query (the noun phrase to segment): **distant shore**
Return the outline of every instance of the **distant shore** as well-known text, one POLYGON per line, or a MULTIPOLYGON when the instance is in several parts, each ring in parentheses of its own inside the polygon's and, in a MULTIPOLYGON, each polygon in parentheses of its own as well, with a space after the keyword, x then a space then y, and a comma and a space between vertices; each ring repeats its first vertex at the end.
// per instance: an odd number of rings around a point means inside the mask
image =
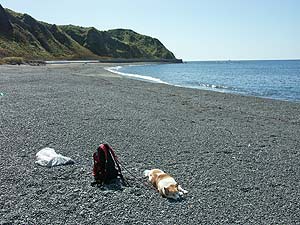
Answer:
POLYGON ((183 62, 182 59, 102 59, 98 60, 61 60, 45 61, 46 64, 60 64, 79 63, 140 63, 144 62, 149 63, 153 62, 154 63, 181 63, 183 62))
MULTIPOLYGON (((300 198, 299 194, 300 160, 299 148, 300 144, 300 104, 296 103, 184 88, 129 79, 105 70, 104 67, 121 65, 108 63, 97 64, 74 64, 48 65, 36 67, 28 66, 1 66, 0 87, 1 116, 0 149, 1 153, 0 164, 1 174, 0 178, 1 198, 0 224, 214 224, 298 224, 300 216, 300 198), (92 156, 98 145, 103 142, 110 143, 120 159, 131 173, 136 175, 136 179, 130 179, 131 187, 108 186, 103 188, 92 187, 92 156), (143 183, 141 176, 144 169, 159 168, 173 175, 176 179, 189 193, 182 201, 173 202, 159 196, 157 192, 143 183), (60 154, 70 157, 76 161, 75 165, 52 168, 44 168, 34 163, 36 154, 42 147, 52 147, 60 154)), ((131 178, 130 174, 124 171, 125 177, 131 178)))

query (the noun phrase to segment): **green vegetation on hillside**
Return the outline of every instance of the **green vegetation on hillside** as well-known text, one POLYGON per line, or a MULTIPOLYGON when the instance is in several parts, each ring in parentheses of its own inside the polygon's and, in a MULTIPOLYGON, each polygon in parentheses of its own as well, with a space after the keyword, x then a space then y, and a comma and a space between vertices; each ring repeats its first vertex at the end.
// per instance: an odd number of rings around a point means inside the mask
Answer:
POLYGON ((54 59, 87 59, 110 58, 141 59, 175 59, 174 55, 157 39, 142 35, 130 30, 120 29, 105 31, 100 31, 93 27, 82 27, 71 25, 58 26, 38 21, 26 14, 17 13, 8 9, 4 9, 0 4, 0 58, 9 57, 22 57, 25 59, 45 59, 49 60, 54 59))
POLYGON ((143 56, 139 51, 120 41, 113 38, 105 31, 100 31, 93 27, 87 28, 70 25, 60 26, 61 29, 80 44, 98 56, 102 56, 112 58, 142 58, 143 56))
POLYGON ((175 57, 172 52, 168 51, 162 43, 157 39, 147 36, 139 34, 131 30, 125 29, 115 29, 113 30, 109 30, 108 33, 114 38, 135 48, 140 50, 144 56, 156 58, 172 59, 176 58, 175 57))

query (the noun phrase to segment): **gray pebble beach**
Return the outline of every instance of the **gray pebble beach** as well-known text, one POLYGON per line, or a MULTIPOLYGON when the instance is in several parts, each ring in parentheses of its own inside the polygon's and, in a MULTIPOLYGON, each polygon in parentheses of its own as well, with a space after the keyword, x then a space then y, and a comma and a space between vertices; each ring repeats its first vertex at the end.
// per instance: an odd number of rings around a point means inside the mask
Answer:
POLYGON ((22 66, 0 66, 0 118, 0 224, 142 224, 164 225, 173 224, 300 224, 300 104, 296 103, 183 88, 162 84, 157 84, 134 80, 115 75, 103 69, 106 64, 76 64, 72 65, 22 66), (131 187, 119 187, 111 184, 104 188, 92 187, 92 156, 98 145, 103 142, 107 142, 112 146, 130 173, 125 170, 124 174, 131 183, 131 187), (159 168, 171 174, 190 193, 180 201, 170 201, 162 197, 153 189, 143 183, 147 180, 141 178, 143 171, 152 168, 159 168), (46 168, 35 164, 35 154, 44 147, 52 147, 59 153, 72 158, 77 162, 73 165, 46 168))

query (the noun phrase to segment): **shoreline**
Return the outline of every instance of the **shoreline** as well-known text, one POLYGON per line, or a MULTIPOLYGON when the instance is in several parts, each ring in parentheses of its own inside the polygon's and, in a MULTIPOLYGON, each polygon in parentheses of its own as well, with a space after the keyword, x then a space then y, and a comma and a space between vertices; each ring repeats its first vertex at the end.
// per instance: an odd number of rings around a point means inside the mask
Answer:
POLYGON ((112 73, 126 77, 130 79, 132 79, 153 83, 158 83, 165 84, 177 87, 192 89, 216 92, 226 94, 231 94, 241 96, 255 97, 258 98, 274 100, 278 101, 291 102, 296 103, 300 103, 300 100, 295 100, 279 98, 275 98, 262 96, 257 96, 253 94, 251 94, 235 92, 218 88, 211 87, 200 87, 202 86, 196 87, 191 87, 182 85, 178 85, 170 83, 163 81, 158 78, 154 78, 154 77, 137 74, 126 73, 118 71, 119 67, 127 66, 131 66, 142 65, 140 66, 147 65, 152 65, 147 63, 143 64, 139 64, 135 63, 137 64, 124 64, 126 65, 118 64, 107 67, 104 67, 104 69, 112 73))
MULTIPOLYGON (((296 100, 278 99, 269 97, 265 97, 232 92, 226 92, 216 89, 201 88, 200 86, 199 88, 184 86, 176 85, 159 80, 161 79, 149 77, 142 75, 130 74, 128 73, 118 72, 111 69, 115 67, 132 66, 137 66, 141 65, 141 66, 149 64, 157 64, 154 62, 136 62, 126 63, 96 62, 86 63, 86 61, 72 61, 72 64, 67 61, 63 63, 55 63, 51 64, 39 65, 39 66, 68 68, 86 66, 91 65, 95 65, 98 69, 94 69, 92 73, 85 74, 76 73, 72 75, 91 76, 102 76, 113 77, 124 78, 148 83, 157 84, 163 84, 175 87, 202 91, 206 91, 210 92, 236 96, 245 97, 256 98, 264 100, 279 101, 292 103, 299 104, 300 102, 296 100)), ((21 66, 36 67, 28 64, 22 65, 0 65, 0 69, 7 66, 12 68, 21 66)))
MULTIPOLYGON (((102 76, 113 77, 124 78, 132 80, 155 84, 163 84, 175 87, 202 91, 206 91, 210 92, 236 96, 245 97, 256 98, 264 100, 279 101, 292 103, 299 104, 300 102, 296 100, 278 99, 252 95, 242 94, 244 93, 227 92, 221 91, 217 89, 200 88, 202 87, 197 88, 185 86, 176 85, 162 81, 157 78, 148 77, 143 75, 129 74, 112 70, 110 69, 115 67, 132 66, 137 66, 141 65, 141 66, 149 64, 156 64, 155 62, 151 63, 152 62, 141 62, 123 63, 97 62, 87 63, 84 61, 73 61, 72 63, 68 63, 67 61, 63 63, 54 63, 52 64, 38 65, 44 67, 53 67, 68 68, 85 66, 92 65, 96 66, 98 68, 94 68, 93 72, 88 74, 82 73, 84 74, 78 73, 79 74, 73 73, 73 75, 90 76, 102 76)), ((22 65, 0 65, 0 69, 2 67, 6 67, 17 68, 21 66, 30 67, 36 67, 28 64, 22 65)))
MULTIPOLYGON (((297 224, 300 216, 300 197, 298 193, 299 188, 300 105, 296 103, 177 87, 163 84, 156 84, 127 78, 105 71, 103 67, 113 64, 97 65, 99 64, 77 65, 49 65, 41 67, 21 66, 1 66, 0 91, 4 93, 0 98, 0 128, 1 153, 0 164, 1 174, 0 178, 1 198, 0 222, 15 224, 100 224, 145 224, 297 224), (189 193, 181 202, 169 201, 161 197, 152 189, 131 180, 132 186, 119 189, 115 187, 95 188, 89 184, 93 181, 92 172, 92 156, 98 145, 104 141, 111 144, 120 160, 126 163, 126 169, 140 177, 144 169, 159 168, 171 174, 189 193), (70 166, 62 166, 49 169, 35 165, 35 154, 43 147, 53 147, 58 153, 73 158, 76 163, 70 166)), ((124 177, 131 176, 124 170, 124 177)))

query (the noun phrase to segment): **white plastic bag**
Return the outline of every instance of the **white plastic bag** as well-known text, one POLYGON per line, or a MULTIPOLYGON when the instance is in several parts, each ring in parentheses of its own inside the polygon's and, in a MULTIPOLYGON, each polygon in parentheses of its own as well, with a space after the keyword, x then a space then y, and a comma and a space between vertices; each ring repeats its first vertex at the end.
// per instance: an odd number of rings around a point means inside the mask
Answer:
POLYGON ((42 166, 48 167, 52 167, 62 165, 74 164, 75 163, 71 158, 63 156, 64 155, 58 154, 56 153, 54 149, 47 147, 42 149, 36 154, 37 161, 34 163, 36 163, 42 166))

